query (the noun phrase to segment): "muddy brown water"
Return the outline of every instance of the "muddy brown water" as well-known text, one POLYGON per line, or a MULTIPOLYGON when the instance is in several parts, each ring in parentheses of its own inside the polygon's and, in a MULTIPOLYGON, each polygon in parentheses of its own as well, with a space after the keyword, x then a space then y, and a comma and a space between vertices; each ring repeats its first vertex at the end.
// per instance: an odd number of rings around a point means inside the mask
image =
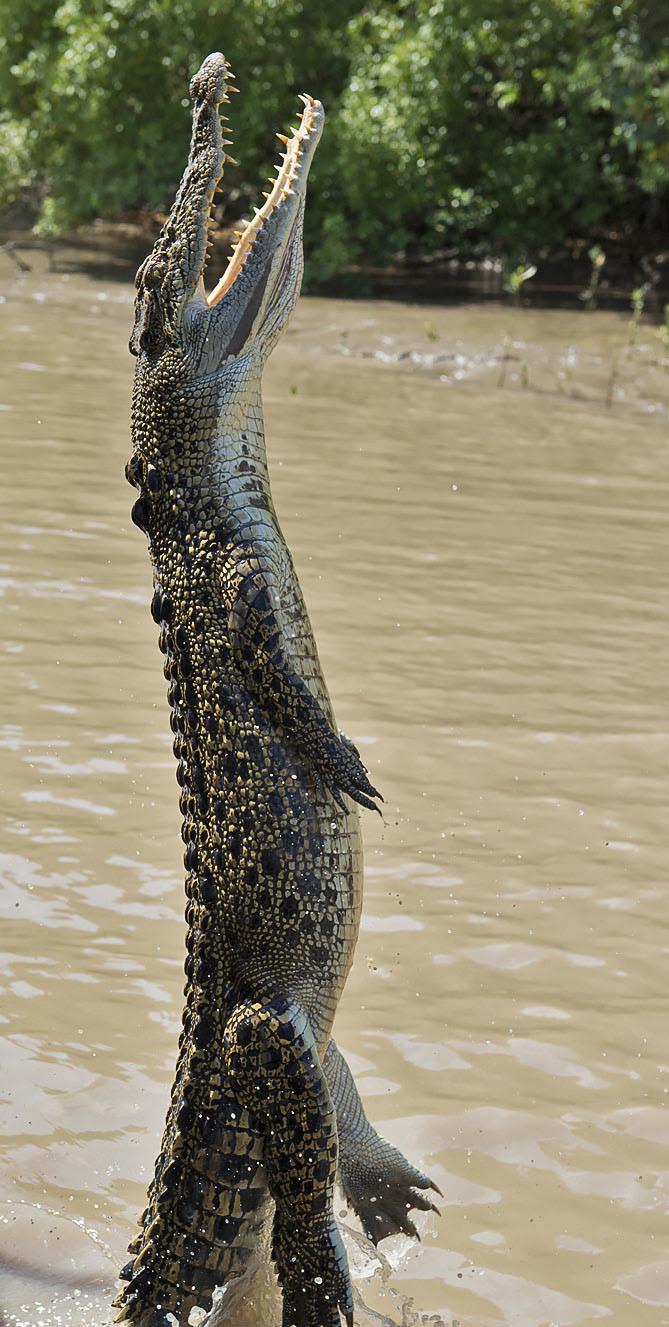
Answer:
MULTIPOLYGON (((420 1216, 421 1245, 400 1236, 375 1255, 349 1235, 362 1323, 569 1327, 605 1319, 621 1327, 669 1324, 669 1059, 666 864, 667 651, 666 646, 666 417, 669 371, 652 330, 630 349, 623 316, 474 306, 447 309, 304 299, 265 376, 266 422, 276 505, 300 572, 340 724, 357 741, 386 800, 384 821, 365 815, 366 903, 355 965, 338 1012, 337 1029, 373 1121, 440 1183, 442 1216, 420 1216)), ((2 506, 2 900, 0 1318, 17 1327, 99 1327, 153 1166, 167 1100, 180 1021, 184 927, 177 797, 145 542, 129 521, 131 496, 122 474, 128 447, 130 285, 42 271, 20 274, 3 258, 2 506)))

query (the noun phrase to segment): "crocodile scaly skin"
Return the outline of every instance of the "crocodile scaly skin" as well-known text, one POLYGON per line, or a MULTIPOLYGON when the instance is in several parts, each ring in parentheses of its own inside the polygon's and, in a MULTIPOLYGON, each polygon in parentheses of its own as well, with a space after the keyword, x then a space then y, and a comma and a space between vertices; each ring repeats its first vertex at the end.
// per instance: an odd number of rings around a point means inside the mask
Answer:
POLYGON ((352 960, 361 909, 362 855, 356 802, 376 809, 377 797, 354 746, 338 733, 296 574, 272 505, 266 464, 260 392, 261 370, 293 307, 302 275, 301 231, 306 175, 322 127, 322 107, 307 97, 300 128, 288 144, 264 220, 242 240, 223 291, 206 302, 202 282, 209 208, 226 160, 218 110, 228 93, 230 72, 222 55, 210 55, 193 81, 193 137, 188 164, 170 217, 138 276, 132 348, 137 357, 132 410, 133 451, 125 473, 138 492, 132 519, 147 535, 154 576, 152 610, 164 659, 182 813, 188 925, 184 1015, 175 1078, 161 1149, 117 1304, 120 1320, 155 1327, 186 1323, 193 1306, 209 1307, 213 1289, 244 1269, 266 1222, 272 1221, 272 1254, 283 1293, 284 1327, 338 1327, 341 1315, 353 1322, 347 1258, 333 1216, 333 1189, 339 1160, 345 1193, 373 1238, 411 1227, 406 1209, 432 1206, 419 1192, 431 1182, 379 1139, 366 1119, 350 1075, 330 1036, 334 1014, 352 960))

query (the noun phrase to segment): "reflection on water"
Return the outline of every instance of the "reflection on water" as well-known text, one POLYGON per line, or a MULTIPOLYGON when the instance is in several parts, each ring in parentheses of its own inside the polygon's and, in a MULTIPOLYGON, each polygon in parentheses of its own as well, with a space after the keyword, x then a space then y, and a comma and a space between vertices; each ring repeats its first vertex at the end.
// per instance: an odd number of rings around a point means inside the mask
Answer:
MULTIPOLYGON (((349 1233, 362 1323, 568 1326, 606 1319, 623 1327, 669 1323, 669 1150, 664 859, 667 736, 665 678, 666 369, 621 359, 617 394, 607 406, 607 367, 627 339, 622 317, 475 307, 449 309, 305 300, 266 374, 266 409, 276 503, 300 571, 340 723, 360 745, 386 800, 384 821, 366 816, 367 914, 337 1027, 375 1123, 441 1185, 443 1217, 420 1216, 421 1245, 399 1236, 376 1254, 349 1233)), ((2 515, 4 826, 0 880, 2 907, 0 1304, 7 1324, 98 1327, 149 1177, 165 1112, 180 1020, 184 926, 178 811, 162 675, 149 604, 149 564, 121 473, 127 452, 129 285, 73 276, 18 274, 7 266, 2 313, 7 374, 0 395, 3 464, 2 515)))

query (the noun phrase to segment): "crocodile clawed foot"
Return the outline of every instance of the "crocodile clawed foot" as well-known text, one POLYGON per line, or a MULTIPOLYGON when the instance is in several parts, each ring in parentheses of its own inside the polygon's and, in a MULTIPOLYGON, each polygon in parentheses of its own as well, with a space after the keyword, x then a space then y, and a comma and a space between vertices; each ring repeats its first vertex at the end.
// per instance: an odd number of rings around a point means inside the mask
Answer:
POLYGON ((366 1166, 360 1161, 356 1164, 341 1162, 340 1177, 346 1201, 359 1217, 366 1235, 375 1246, 383 1239, 398 1233, 404 1233, 420 1240, 420 1235, 409 1213, 412 1208, 422 1211, 433 1211, 439 1214, 439 1208, 421 1191, 431 1189, 437 1193, 441 1192, 435 1183, 409 1163, 398 1150, 390 1147, 382 1164, 366 1166))
POLYGON ((342 806, 340 794, 345 793, 358 804, 382 814, 375 800, 383 801, 381 794, 372 784, 368 777, 366 768, 363 764, 359 752, 351 740, 345 734, 339 733, 340 742, 337 755, 333 763, 335 778, 331 786, 336 801, 342 806))
POLYGON ((280 1222, 275 1221, 273 1253, 283 1291, 283 1312, 282 1327, 341 1327, 341 1314, 348 1327, 353 1327, 353 1307, 352 1292, 346 1256, 342 1240, 334 1221, 330 1222, 315 1239, 311 1235, 308 1243, 296 1237, 295 1225, 283 1230, 280 1222))

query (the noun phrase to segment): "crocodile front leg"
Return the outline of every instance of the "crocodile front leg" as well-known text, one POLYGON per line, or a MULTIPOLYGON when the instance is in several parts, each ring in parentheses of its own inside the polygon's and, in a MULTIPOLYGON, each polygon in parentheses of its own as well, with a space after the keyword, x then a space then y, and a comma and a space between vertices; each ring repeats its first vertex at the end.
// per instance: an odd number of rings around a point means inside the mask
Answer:
POLYGON ((345 1250, 335 1222, 333 1204, 338 1148, 335 1112, 309 1023, 304 1011, 289 997, 274 993, 267 998, 240 1003, 230 1019, 225 1034, 225 1064, 244 1104, 265 1121, 264 1164, 268 1185, 276 1205, 272 1251, 284 1298, 283 1327, 340 1327, 340 1309, 349 1327, 353 1324, 352 1293, 345 1250))
POLYGON ((272 574, 257 556, 251 563, 236 550, 223 590, 229 605, 228 627, 235 660, 251 691, 279 729, 283 729, 333 795, 341 809, 346 810, 341 794, 345 793, 360 805, 379 811, 373 799, 381 797, 368 778, 358 751, 350 740, 333 729, 321 705, 292 666, 286 644, 286 634, 281 614, 280 598, 274 587, 272 574))

